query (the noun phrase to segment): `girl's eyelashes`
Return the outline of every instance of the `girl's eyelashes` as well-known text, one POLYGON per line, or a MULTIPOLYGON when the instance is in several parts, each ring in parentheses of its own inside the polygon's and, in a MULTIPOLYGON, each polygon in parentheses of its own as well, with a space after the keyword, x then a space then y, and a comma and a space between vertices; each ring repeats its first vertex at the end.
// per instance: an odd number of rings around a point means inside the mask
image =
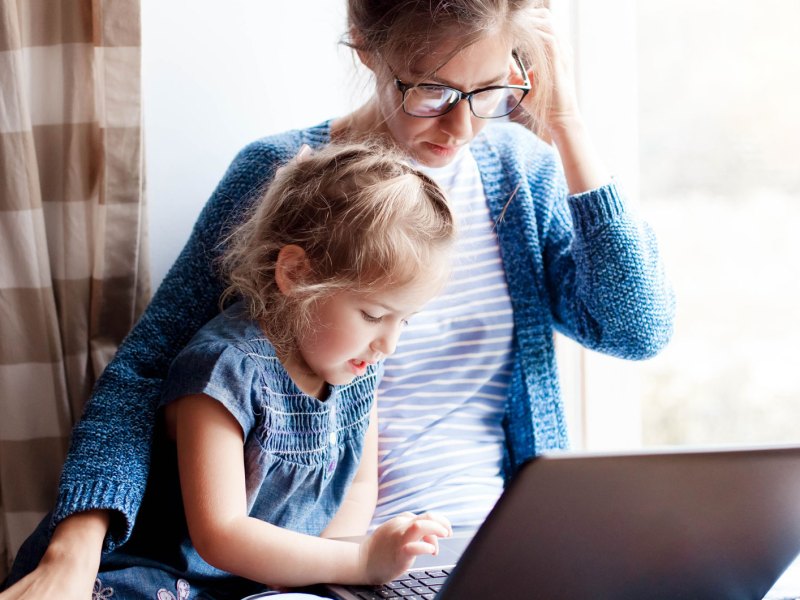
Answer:
MULTIPOLYGON (((362 310, 360 312, 363 319, 368 322, 373 323, 379 323, 383 320, 384 316, 373 316, 366 312, 362 310)), ((400 319, 401 325, 406 326, 408 325, 408 319, 400 319)))
POLYGON ((364 319, 368 322, 373 323, 378 323, 381 321, 382 317, 375 317, 362 310, 361 309, 361 314, 364 319))

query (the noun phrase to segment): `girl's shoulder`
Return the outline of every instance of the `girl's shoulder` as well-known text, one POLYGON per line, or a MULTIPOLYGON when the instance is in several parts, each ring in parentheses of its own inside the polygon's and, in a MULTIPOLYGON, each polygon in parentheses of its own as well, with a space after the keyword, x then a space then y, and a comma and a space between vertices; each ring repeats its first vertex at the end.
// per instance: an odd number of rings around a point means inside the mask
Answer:
POLYGON ((276 358, 274 347, 255 321, 247 315, 244 305, 241 301, 228 307, 201 327, 185 347, 183 351, 191 351, 195 353, 203 349, 213 353, 219 353, 221 348, 231 348, 245 355, 256 353, 268 359, 276 358))
POLYGON ((213 318, 198 331, 171 363, 162 391, 162 405, 186 395, 202 393, 212 396, 222 402, 240 419, 250 412, 250 408, 259 404, 259 391, 264 380, 279 378, 284 371, 272 345, 256 323, 245 314, 242 303, 236 303, 213 318))

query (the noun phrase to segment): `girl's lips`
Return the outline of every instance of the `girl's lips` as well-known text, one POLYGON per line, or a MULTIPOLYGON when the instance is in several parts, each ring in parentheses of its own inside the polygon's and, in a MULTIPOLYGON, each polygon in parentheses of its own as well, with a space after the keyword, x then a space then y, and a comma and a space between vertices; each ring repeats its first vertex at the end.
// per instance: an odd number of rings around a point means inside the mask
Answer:
POLYGON ((368 361, 353 359, 349 361, 351 368, 355 374, 362 374, 366 369, 369 363, 368 361))

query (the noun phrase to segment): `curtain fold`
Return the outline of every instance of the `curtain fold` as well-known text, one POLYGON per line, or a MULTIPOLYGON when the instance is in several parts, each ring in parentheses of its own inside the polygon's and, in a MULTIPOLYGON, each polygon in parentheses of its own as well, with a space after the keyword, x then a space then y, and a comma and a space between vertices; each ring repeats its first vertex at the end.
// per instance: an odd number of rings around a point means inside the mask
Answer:
POLYGON ((23 540, 52 506, 72 424, 78 419, 94 382, 142 311, 150 294, 146 228, 140 76, 140 0, 0 0, 0 578, 23 540))

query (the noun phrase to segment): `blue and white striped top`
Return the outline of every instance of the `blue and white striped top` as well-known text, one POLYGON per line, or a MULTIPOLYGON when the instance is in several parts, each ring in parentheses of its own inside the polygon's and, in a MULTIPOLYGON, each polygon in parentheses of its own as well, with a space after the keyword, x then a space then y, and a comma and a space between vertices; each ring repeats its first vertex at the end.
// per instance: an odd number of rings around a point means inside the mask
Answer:
POLYGON ((481 524, 503 489, 502 460, 505 435, 501 424, 512 366, 513 315, 496 234, 486 201, 478 166, 471 152, 465 148, 450 165, 440 168, 419 167, 445 189, 457 218, 458 238, 450 280, 444 291, 411 320, 401 336, 395 354, 386 360, 384 377, 378 391, 379 435, 379 498, 373 522, 373 527, 404 511, 420 512, 428 510, 444 513, 457 528, 474 528, 481 524))

